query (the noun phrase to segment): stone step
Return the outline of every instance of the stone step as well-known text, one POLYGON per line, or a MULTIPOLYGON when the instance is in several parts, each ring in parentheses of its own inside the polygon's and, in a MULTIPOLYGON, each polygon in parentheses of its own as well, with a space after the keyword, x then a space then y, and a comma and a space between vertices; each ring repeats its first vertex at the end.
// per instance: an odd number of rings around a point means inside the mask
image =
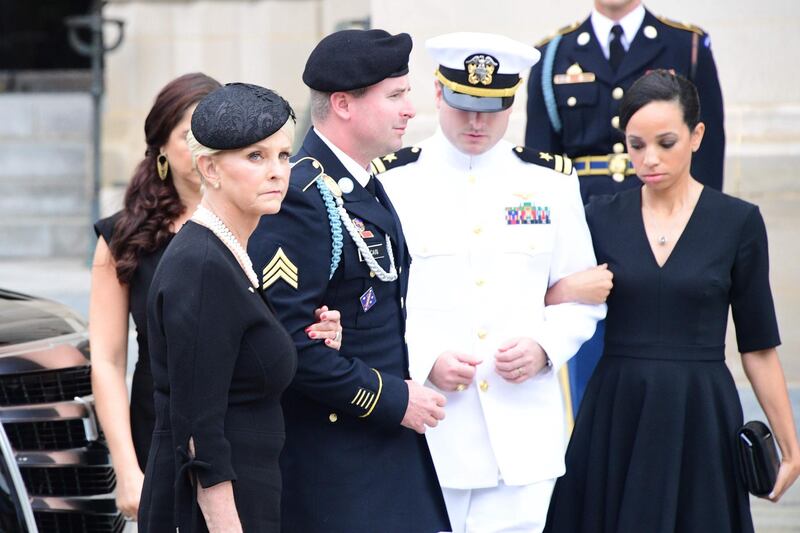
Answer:
POLYGON ((90 195, 83 175, 58 176, 19 178, 6 178, 0 179, 0 221, 11 221, 21 216, 88 216, 90 211, 90 195))
POLYGON ((0 258, 6 259, 13 258, 87 257, 91 254, 90 246, 94 246, 95 237, 88 216, 57 216, 19 217, 12 219, 0 219, 0 258))

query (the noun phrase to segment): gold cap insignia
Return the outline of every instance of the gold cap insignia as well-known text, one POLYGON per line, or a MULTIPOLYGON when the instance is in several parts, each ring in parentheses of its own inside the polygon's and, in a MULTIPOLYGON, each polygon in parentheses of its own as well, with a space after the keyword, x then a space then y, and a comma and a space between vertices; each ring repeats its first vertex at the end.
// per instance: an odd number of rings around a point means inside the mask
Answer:
POLYGON ((485 86, 492 84, 494 71, 499 65, 498 61, 491 56, 478 54, 471 57, 465 62, 468 74, 468 82, 473 85, 481 84, 485 86))

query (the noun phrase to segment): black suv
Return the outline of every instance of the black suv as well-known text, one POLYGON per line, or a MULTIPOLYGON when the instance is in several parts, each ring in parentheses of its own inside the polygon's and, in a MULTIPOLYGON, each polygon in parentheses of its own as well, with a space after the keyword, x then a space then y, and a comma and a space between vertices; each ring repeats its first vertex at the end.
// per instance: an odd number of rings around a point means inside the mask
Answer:
POLYGON ((0 532, 83 533, 121 533, 126 525, 116 507, 113 493, 116 481, 109 454, 95 416, 91 391, 88 331, 85 322, 63 305, 0 289, 0 421, 4 430, 0 432, 0 532))

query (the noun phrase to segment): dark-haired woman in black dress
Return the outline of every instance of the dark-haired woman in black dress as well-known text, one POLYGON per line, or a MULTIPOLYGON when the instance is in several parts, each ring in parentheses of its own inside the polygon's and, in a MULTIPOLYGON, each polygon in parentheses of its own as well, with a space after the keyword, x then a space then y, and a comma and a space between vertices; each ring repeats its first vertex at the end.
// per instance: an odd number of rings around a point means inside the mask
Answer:
MULTIPOLYGON (((655 71, 636 82, 621 101, 620 122, 635 169, 644 187, 591 201, 586 211, 598 262, 607 264, 615 279, 609 298, 604 354, 589 384, 566 455, 566 474, 556 483, 545 531, 575 533, 753 532, 748 495, 738 473, 735 436, 743 416, 735 385, 724 361, 724 345, 729 306, 733 314, 744 369, 769 420, 784 458, 770 499, 776 501, 800 475, 800 450, 784 377, 775 347, 780 343, 769 282, 767 241, 764 223, 756 206, 702 186, 690 174, 691 155, 699 147, 704 131, 695 89, 689 81, 664 71, 655 71)), ((565 283, 553 288, 547 303, 590 298, 591 291, 565 283)))

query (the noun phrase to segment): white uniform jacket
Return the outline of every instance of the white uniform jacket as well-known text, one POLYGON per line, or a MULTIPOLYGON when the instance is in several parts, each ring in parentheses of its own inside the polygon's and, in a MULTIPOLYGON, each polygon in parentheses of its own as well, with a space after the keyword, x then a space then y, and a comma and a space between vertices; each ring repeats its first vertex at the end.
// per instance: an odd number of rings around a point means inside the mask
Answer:
POLYGON ((430 449, 442 487, 466 489, 496 486, 500 477, 509 485, 525 485, 564 474, 565 431, 563 402, 556 372, 594 332, 596 321, 605 317, 605 305, 566 304, 544 307, 546 289, 566 275, 594 266, 596 262, 576 177, 521 160, 514 152, 514 146, 504 140, 481 156, 468 156, 456 150, 439 131, 421 144, 417 161, 390 169, 379 176, 400 216, 412 257, 407 305, 407 338, 412 378, 423 384, 439 354, 448 350, 475 354, 483 359, 472 386, 462 392, 447 392, 446 418, 436 428, 426 431, 430 449), (494 371, 494 355, 499 345, 514 337, 531 337, 543 347, 554 367, 520 384, 509 384, 494 371))

